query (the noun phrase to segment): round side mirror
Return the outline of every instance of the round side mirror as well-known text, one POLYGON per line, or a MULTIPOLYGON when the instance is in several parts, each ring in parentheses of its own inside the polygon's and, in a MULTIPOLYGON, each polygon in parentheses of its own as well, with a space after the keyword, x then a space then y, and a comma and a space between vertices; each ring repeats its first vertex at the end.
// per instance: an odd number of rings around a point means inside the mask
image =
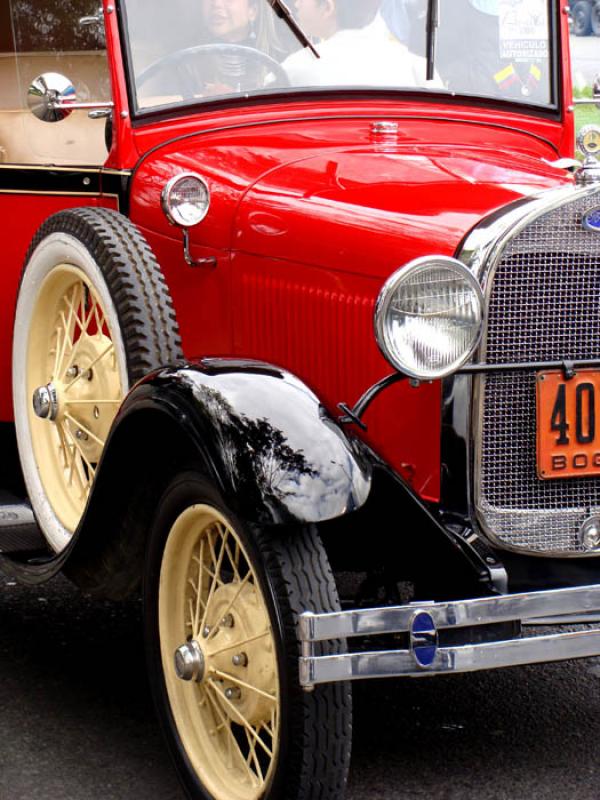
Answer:
POLYGON ((76 91, 69 79, 58 73, 49 72, 38 76, 32 82, 29 88, 27 100, 29 108, 38 119, 47 122, 57 122, 63 120, 73 112, 69 106, 77 101, 76 91))

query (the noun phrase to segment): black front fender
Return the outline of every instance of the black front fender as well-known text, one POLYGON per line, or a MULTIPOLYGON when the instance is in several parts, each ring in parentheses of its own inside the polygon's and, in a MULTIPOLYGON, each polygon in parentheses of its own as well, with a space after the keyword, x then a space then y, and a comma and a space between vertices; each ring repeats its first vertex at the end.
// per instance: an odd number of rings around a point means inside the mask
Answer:
POLYGON ((3 557, 6 569, 23 581, 38 584, 62 569, 82 588, 117 598, 129 594, 139 582, 149 528, 163 490, 175 472, 192 467, 204 473, 217 486, 229 506, 241 519, 261 526, 316 523, 337 518, 362 507, 371 491, 372 463, 363 445, 347 436, 304 383, 283 370, 257 362, 225 360, 205 360, 198 363, 165 368, 150 374, 131 390, 114 421, 83 518, 68 547, 57 556, 28 558, 26 554, 3 557))
MULTIPOLYGON (((135 387, 124 403, 109 441, 103 467, 115 458, 124 459, 136 448, 135 437, 139 436, 139 425, 134 423, 140 414, 153 422, 144 434, 152 440, 153 426, 162 417, 186 439, 189 457, 198 461, 226 498, 229 506, 242 518, 261 525, 320 522, 338 517, 361 507, 368 497, 371 483, 371 464, 359 442, 349 438, 329 415, 317 398, 301 381, 285 371, 257 362, 222 360, 205 360, 199 363, 161 370, 149 376, 135 387)), ((104 479, 102 468, 98 478, 104 479)))

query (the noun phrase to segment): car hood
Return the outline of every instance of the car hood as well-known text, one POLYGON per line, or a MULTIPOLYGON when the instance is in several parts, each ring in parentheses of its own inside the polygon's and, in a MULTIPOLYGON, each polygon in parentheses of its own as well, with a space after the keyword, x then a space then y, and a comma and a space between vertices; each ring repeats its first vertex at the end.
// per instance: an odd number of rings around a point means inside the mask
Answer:
POLYGON ((141 226, 174 239, 180 238, 162 214, 160 196, 163 186, 173 176, 189 170, 202 175, 211 190, 211 207, 203 222, 191 230, 192 245, 201 254, 238 252, 356 271, 367 270, 373 276, 383 276, 405 261, 428 253, 453 254, 467 233, 486 216, 518 201, 572 181, 565 171, 549 165, 557 155, 548 141, 502 125, 477 125, 465 120, 411 118, 402 122, 400 133, 393 141, 377 140, 373 119, 281 120, 262 125, 238 124, 178 135, 146 152, 136 168, 131 193, 131 218, 141 226))
POLYGON ((572 180, 562 171, 550 166, 540 158, 479 148, 446 149, 424 146, 393 149, 367 148, 317 155, 283 165, 260 178, 245 194, 236 216, 234 249, 277 258, 294 258, 303 262, 341 268, 368 263, 371 274, 389 275, 390 262, 399 263, 430 253, 452 255, 468 232, 485 217, 525 198, 533 197, 572 180))

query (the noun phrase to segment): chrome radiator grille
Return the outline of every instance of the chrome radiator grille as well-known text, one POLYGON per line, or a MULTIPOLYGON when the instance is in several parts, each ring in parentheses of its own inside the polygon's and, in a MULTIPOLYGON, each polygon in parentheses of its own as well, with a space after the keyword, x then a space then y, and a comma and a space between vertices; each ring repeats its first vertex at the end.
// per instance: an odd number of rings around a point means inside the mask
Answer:
MULTIPOLYGON (((596 193, 545 214, 516 236, 505 249, 493 278, 485 343, 485 361, 492 363, 598 358, 600 354, 600 235, 583 230, 581 220, 585 211, 600 206, 600 196, 596 193)), ((477 412, 475 503, 480 524, 489 535, 513 549, 570 554, 583 552, 578 535, 581 524, 592 512, 600 510, 600 479, 539 480, 536 468, 536 389, 534 373, 512 373, 479 378, 475 396, 480 398, 477 412)))

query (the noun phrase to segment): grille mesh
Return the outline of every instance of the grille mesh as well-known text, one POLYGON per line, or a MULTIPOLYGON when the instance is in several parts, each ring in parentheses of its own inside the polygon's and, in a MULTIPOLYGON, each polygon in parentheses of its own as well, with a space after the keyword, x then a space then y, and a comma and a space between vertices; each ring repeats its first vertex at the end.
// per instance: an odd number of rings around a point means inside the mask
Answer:
MULTIPOLYGON (((596 195, 578 200, 543 215, 513 239, 504 252, 494 278, 488 314, 486 348, 486 362, 493 363, 598 358, 600 354, 600 236, 584 230, 581 223, 584 212, 600 205, 600 198, 596 195)), ((531 551, 575 554, 583 551, 578 535, 581 524, 592 513, 600 510, 600 479, 539 480, 536 469, 536 388, 534 374, 525 373, 479 377, 482 402, 479 433, 479 460, 480 482, 475 491, 477 511, 484 528, 510 547, 531 551)))

